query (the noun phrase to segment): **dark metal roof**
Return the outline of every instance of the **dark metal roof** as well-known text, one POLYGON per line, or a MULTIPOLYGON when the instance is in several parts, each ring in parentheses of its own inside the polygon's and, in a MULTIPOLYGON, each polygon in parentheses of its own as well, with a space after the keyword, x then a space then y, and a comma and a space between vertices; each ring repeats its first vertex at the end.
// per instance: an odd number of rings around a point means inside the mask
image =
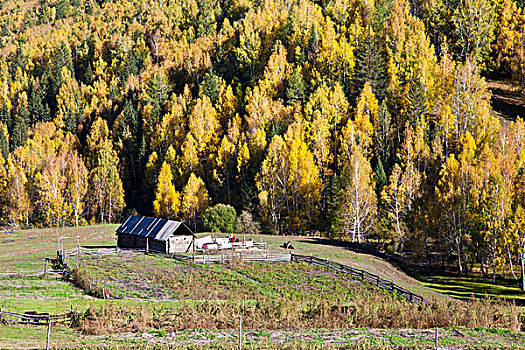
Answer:
POLYGON ((157 218, 130 215, 126 220, 116 231, 118 233, 123 233, 146 237, 161 241, 167 241, 171 235, 194 235, 194 233, 182 222, 157 218))

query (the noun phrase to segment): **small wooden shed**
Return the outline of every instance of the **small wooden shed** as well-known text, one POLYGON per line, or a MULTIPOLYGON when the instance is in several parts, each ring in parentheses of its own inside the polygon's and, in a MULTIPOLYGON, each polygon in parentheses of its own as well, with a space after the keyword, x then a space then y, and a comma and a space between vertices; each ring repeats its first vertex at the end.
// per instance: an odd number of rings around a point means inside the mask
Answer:
POLYGON ((120 248, 126 248, 143 249, 147 252, 156 252, 169 254, 176 253, 183 253, 195 250, 195 235, 184 223, 177 221, 150 217, 136 216, 133 215, 128 217, 124 223, 116 230, 117 236, 117 246, 120 248))

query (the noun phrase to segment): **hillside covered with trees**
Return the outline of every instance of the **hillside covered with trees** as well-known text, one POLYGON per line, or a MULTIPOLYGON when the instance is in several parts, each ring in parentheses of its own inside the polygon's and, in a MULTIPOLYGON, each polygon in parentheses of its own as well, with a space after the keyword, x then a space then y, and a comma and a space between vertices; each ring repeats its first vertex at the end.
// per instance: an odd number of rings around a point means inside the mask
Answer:
POLYGON ((219 202, 253 214, 265 231, 297 234, 307 231, 322 231, 334 237, 360 242, 369 237, 392 241, 392 249, 417 252, 444 251, 455 257, 460 273, 479 261, 486 271, 525 263, 525 122, 520 119, 500 121, 491 109, 491 97, 483 74, 509 77, 525 94, 525 14, 521 3, 510 0, 219 0, 125 0, 103 1, 82 0, 2 1, 0 7, 0 215, 5 224, 52 226, 115 222, 131 212, 185 220, 198 227, 205 209, 219 202))

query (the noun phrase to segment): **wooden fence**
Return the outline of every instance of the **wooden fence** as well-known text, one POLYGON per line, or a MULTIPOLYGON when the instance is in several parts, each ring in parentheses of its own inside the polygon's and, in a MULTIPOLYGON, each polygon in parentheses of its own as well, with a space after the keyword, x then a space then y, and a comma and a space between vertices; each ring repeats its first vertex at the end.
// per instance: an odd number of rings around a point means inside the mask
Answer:
POLYGON ((291 262, 291 254, 287 254, 269 253, 268 251, 258 252, 248 252, 230 251, 228 252, 221 252, 214 254, 191 255, 173 254, 162 254, 162 255, 181 261, 199 263, 204 263, 208 264, 213 263, 248 262, 291 262))
MULTIPOLYGON (((345 273, 364 281, 375 285, 385 290, 401 295, 411 301, 419 303, 425 303, 426 301, 423 297, 394 283, 390 280, 386 280, 375 274, 370 273, 364 270, 355 268, 326 259, 321 259, 316 257, 296 254, 288 254, 270 253, 267 250, 255 252, 227 251, 219 252, 212 254, 198 254, 188 255, 178 254, 148 253, 186 262, 203 263, 209 264, 214 263, 247 262, 288 262, 292 261, 297 262, 303 262, 318 265, 341 273, 345 273)), ((59 260, 63 263, 64 271, 66 278, 72 273, 67 263, 67 257, 76 256, 86 254, 115 254, 119 250, 111 249, 94 250, 88 249, 82 249, 80 247, 59 253, 59 260)))
POLYGON ((59 276, 64 271, 60 270, 49 269, 43 268, 45 269, 28 269, 8 270, 0 271, 0 278, 21 278, 38 277, 42 277, 55 278, 59 276))
POLYGON ((328 259, 322 259, 315 257, 295 254, 291 254, 291 260, 297 262, 303 262, 311 264, 319 265, 338 272, 345 273, 358 278, 365 282, 368 282, 388 291, 393 292, 405 297, 411 301, 420 303, 424 303, 427 301, 420 295, 418 295, 394 283, 390 280, 384 279, 377 275, 368 272, 364 270, 351 267, 346 265, 331 261, 328 259))
POLYGON ((0 313, 0 321, 4 321, 16 323, 35 324, 47 324, 50 322, 54 323, 67 321, 71 319, 72 312, 61 314, 53 314, 30 312, 23 313, 19 313, 1 310, 0 313))

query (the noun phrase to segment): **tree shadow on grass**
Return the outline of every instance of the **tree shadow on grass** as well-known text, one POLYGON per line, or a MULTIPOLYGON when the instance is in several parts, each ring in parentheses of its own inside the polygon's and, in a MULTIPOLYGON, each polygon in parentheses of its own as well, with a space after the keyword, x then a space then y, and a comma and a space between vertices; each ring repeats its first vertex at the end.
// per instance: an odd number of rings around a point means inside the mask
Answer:
POLYGON ((328 246, 341 247, 353 252, 361 254, 366 254, 377 257, 386 261, 387 261, 404 272, 404 273, 413 278, 418 279, 419 275, 415 266, 410 266, 404 262, 403 262, 401 257, 393 256, 383 252, 381 252, 371 247, 365 246, 361 244, 350 242, 341 241, 332 239, 322 238, 307 238, 298 242, 320 245, 328 246))
POLYGON ((402 271, 407 275, 421 282, 428 287, 440 293, 449 295, 456 298, 467 299, 471 299, 473 295, 482 298, 486 295, 493 298, 502 298, 513 299, 517 305, 525 305, 525 295, 517 287, 517 282, 513 280, 508 280, 499 278, 496 284, 492 284, 490 278, 475 276, 458 277, 457 273, 452 272, 434 264, 431 269, 428 265, 420 265, 412 263, 402 256, 392 255, 379 251, 371 247, 356 243, 342 241, 324 238, 308 238, 299 241, 303 243, 346 248, 344 249, 361 254, 366 254, 383 259, 402 271), (523 295, 524 299, 518 298, 523 295))

